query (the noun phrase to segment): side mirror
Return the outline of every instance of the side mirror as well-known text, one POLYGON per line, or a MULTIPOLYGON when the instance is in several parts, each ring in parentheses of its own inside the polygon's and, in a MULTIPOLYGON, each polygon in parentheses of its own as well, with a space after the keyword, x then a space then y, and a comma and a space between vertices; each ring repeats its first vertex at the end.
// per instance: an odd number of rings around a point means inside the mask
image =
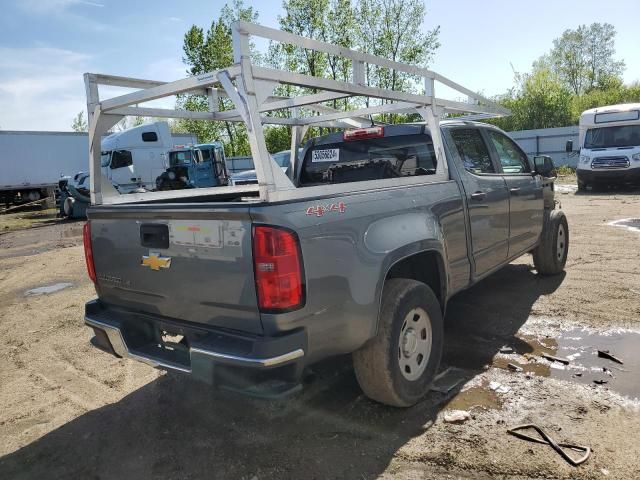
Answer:
POLYGON ((573 151, 573 142, 572 140, 568 140, 566 143, 565 150, 566 153, 572 153, 573 151))
POLYGON ((551 177, 555 177, 555 167, 553 161, 551 157, 546 155, 541 155, 539 156, 534 156, 534 169, 535 173, 547 178, 551 177))

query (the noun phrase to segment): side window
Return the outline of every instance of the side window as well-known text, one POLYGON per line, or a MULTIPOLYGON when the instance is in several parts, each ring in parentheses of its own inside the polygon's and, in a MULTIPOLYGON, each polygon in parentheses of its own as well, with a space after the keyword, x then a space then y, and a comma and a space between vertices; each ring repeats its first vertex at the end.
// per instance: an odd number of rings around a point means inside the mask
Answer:
POLYGON ((208 149, 203 149, 202 151, 201 149, 202 157, 202 161, 205 162, 210 161, 211 159, 211 151, 208 149))
POLYGON ((158 141, 158 138, 156 132, 143 132, 142 135, 142 141, 145 142, 154 142, 158 141))
POLYGON ((505 135, 499 132, 491 130, 487 130, 488 135, 497 152, 504 174, 510 174, 525 173, 530 172, 530 165, 528 159, 517 146, 514 141, 505 135))
POLYGON ((214 156, 214 161, 221 163, 225 162, 224 161, 224 153, 223 149, 219 147, 215 147, 215 148, 213 152, 214 156))
POLYGON ((132 159, 132 155, 130 151, 124 150, 114 150, 112 156, 111 169, 121 168, 131 166, 133 162, 132 159))
POLYGON ((458 152, 464 164, 464 168, 468 171, 475 174, 495 173, 495 169, 490 156, 489 152, 480 132, 478 129, 452 129, 451 134, 458 152))

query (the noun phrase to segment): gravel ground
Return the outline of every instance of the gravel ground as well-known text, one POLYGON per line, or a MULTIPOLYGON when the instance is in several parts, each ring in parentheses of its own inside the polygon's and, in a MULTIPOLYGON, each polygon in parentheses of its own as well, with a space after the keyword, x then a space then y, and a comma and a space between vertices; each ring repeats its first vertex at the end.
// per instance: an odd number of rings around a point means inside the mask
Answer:
MULTIPOLYGON (((114 358, 89 346, 90 331, 82 325, 83 304, 95 294, 86 276, 78 224, 60 224, 0 235, 0 478, 358 478, 552 478, 557 479, 640 478, 639 442, 640 403, 633 399, 634 386, 626 397, 616 392, 614 383, 600 386, 567 374, 559 379, 551 363, 540 359, 541 352, 561 354, 565 332, 583 331, 629 339, 640 332, 640 231, 608 225, 610 221, 640 217, 640 194, 631 192, 576 194, 568 187, 559 196, 570 222, 571 240, 566 276, 539 278, 526 256, 451 300, 447 317, 447 345, 443 365, 464 381, 447 393, 432 392, 422 403, 405 410, 383 407, 367 400, 359 390, 347 356, 319 365, 301 393, 286 401, 262 401, 216 391, 177 374, 167 374, 135 362, 114 358), (591 458, 581 467, 571 467, 548 446, 521 441, 505 433, 508 427, 535 422, 556 440, 592 447, 591 458), (467 410, 472 417, 463 424, 444 423, 444 414, 453 409, 467 410), (29 289, 66 282, 68 287, 47 295, 25 295, 29 289), (525 365, 525 372, 513 372, 504 368, 509 361, 525 365), (514 354, 497 353, 505 345, 514 347, 514 354), (493 382, 505 387, 497 392, 489 388, 493 382)), ((639 377, 636 358, 625 358, 624 372, 602 359, 620 380, 639 377)), ((624 355, 640 355, 630 348, 624 355)))

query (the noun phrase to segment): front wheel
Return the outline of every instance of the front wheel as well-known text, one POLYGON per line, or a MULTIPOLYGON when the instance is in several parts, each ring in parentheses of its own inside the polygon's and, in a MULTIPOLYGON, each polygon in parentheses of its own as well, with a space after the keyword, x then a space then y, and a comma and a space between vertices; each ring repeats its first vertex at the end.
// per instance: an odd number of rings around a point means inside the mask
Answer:
POLYGON ((441 359, 443 344, 443 323, 439 302, 432 290, 425 284, 414 280, 397 278, 388 280, 384 287, 377 335, 364 346, 353 354, 354 367, 357 379, 364 393, 370 398, 384 404, 400 407, 408 407, 418 402, 427 392, 437 371, 441 359))
POLYGON ((563 212, 559 210, 552 210, 548 221, 545 225, 542 234, 541 242, 533 252, 533 257, 534 265, 539 274, 544 275, 553 275, 558 274, 564 270, 567 258, 569 245, 569 231, 567 219, 563 212))

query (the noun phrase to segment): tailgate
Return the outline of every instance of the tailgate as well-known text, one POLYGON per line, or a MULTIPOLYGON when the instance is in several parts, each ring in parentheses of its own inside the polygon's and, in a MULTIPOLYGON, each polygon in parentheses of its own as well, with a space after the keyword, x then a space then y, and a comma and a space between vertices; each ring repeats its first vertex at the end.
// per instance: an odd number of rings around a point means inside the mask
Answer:
POLYGON ((251 243, 251 222, 248 207, 193 209, 144 208, 126 207, 93 208, 89 213, 98 295, 104 304, 176 319, 246 332, 261 334, 262 330, 255 289, 251 243))

